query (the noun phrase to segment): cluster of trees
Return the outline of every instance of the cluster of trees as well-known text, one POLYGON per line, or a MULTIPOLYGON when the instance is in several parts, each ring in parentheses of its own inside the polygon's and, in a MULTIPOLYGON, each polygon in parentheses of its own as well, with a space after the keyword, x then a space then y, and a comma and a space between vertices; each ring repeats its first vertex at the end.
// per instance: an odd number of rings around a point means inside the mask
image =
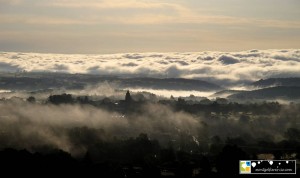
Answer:
MULTIPOLYGON (((279 113, 283 106, 277 102, 272 102, 252 103, 242 104, 234 102, 230 102, 223 98, 217 98, 215 102, 210 101, 209 103, 205 104, 199 102, 195 104, 191 104, 180 98, 177 100, 171 98, 170 100, 159 100, 158 103, 160 104, 167 105, 175 109, 187 112, 192 114, 203 113, 209 114, 213 112, 226 114, 239 112, 256 114, 257 115, 266 115, 275 114, 279 113)), ((107 109, 112 110, 120 110, 119 106, 120 107, 124 107, 132 109, 134 111, 138 110, 137 106, 139 107, 148 102, 145 98, 137 101, 133 99, 128 90, 125 96, 125 100, 117 101, 112 100, 108 98, 103 99, 98 101, 90 100, 88 96, 82 96, 74 97, 70 94, 52 95, 48 97, 48 102, 54 104, 72 104, 76 103, 83 104, 88 104, 107 109), (134 106, 135 107, 128 107, 128 103, 134 106), (122 105, 115 105, 116 101, 117 103, 122 105)), ((31 102, 35 101, 35 97, 29 97, 27 100, 31 102)))
POLYGON ((210 160, 211 158, 198 152, 188 152, 181 150, 176 150, 172 147, 164 148, 155 140, 150 140, 146 134, 140 134, 138 137, 125 140, 116 139, 108 142, 101 141, 96 143, 91 142, 84 157, 74 158, 68 153, 61 150, 45 148, 40 152, 36 152, 32 153, 26 150, 6 149, 0 151, 0 166, 2 170, 10 170, 13 168, 15 171, 24 170, 23 174, 34 175, 38 175, 41 170, 44 174, 57 175, 65 174, 68 175, 78 175, 89 176, 94 175, 98 176, 119 177, 161 177, 165 175, 170 175, 174 177, 195 177, 219 175, 238 175, 238 167, 235 162, 241 159, 249 159, 249 156, 242 150, 236 146, 230 145, 225 145, 221 152, 213 157, 214 161, 210 160), (212 171, 212 165, 217 168, 218 173, 212 171))
POLYGON ((128 139, 115 138, 108 140, 104 138, 99 138, 99 134, 103 135, 105 131, 84 127, 79 128, 73 128, 69 130, 71 141, 77 147, 86 149, 85 153, 81 156, 74 157, 66 152, 47 145, 43 147, 35 148, 35 151, 19 150, 9 148, 0 151, 0 166, 2 170, 26 170, 23 174, 38 174, 35 170, 42 171, 56 176, 60 174, 90 176, 95 175, 109 177, 162 177, 167 175, 175 177, 185 177, 239 176, 239 168, 238 164, 239 160, 243 160, 258 159, 256 153, 269 153, 274 154, 275 159, 285 159, 284 156, 290 153, 297 153, 297 159, 300 159, 300 130, 296 129, 289 129, 285 132, 286 138, 282 143, 263 142, 256 145, 257 149, 244 147, 238 144, 245 145, 237 138, 229 138, 224 142, 217 136, 211 138, 212 141, 209 147, 210 152, 204 152, 201 149, 190 145, 186 143, 182 143, 179 147, 173 144, 171 139, 169 145, 162 145, 156 140, 150 139, 146 134, 142 133, 135 138, 126 138, 128 139), (268 147, 264 150, 258 150, 263 147, 268 147), (290 149, 284 149, 283 144, 290 149))
MULTIPOLYGON (((84 127, 68 128, 67 137, 75 149, 82 150, 84 154, 75 156, 52 146, 45 145, 45 147, 33 148, 30 152, 25 150, 3 149, 0 153, 0 166, 3 170, 28 168, 28 170, 37 169, 55 173, 62 171, 69 175, 90 175, 94 174, 107 177, 159 177, 167 175, 177 177, 229 176, 237 176, 239 172, 238 160, 257 159, 259 153, 273 154, 276 159, 300 159, 300 129, 291 124, 299 117, 300 104, 283 105, 276 102, 251 103, 245 104, 233 103, 220 99, 218 101, 205 104, 201 103, 190 104, 180 97, 177 101, 173 97, 170 100, 163 100, 153 103, 159 105, 167 105, 176 113, 183 112, 198 117, 203 117, 200 123, 204 126, 201 129, 202 134, 199 141, 195 141, 192 134, 178 131, 176 136, 177 140, 174 140, 175 136, 170 136, 168 142, 163 144, 159 140, 151 139, 151 134, 141 134, 135 138, 122 137, 114 137, 106 138, 104 129, 99 129, 84 127), (226 137, 220 132, 210 135, 203 132, 212 132, 214 127, 218 128, 227 129, 237 136, 226 137), (254 137, 248 132, 250 127, 259 127, 265 129, 259 132, 266 135, 254 137), (280 133, 283 138, 279 141, 272 138, 272 133, 280 133), (229 119, 231 113, 236 114, 238 121, 233 121, 229 119), (238 134, 234 133, 237 126, 241 127, 238 134), (272 127, 282 131, 271 132, 272 127), (275 114, 276 119, 272 120, 275 114)), ((142 106, 151 101, 143 100, 135 100, 128 91, 123 100, 115 101, 108 98, 95 101, 86 96, 75 97, 69 94, 55 95, 49 96, 47 102, 55 105, 64 104, 87 104, 109 110, 128 114, 127 120, 132 115, 143 116, 142 106)), ((35 102, 35 97, 30 97, 26 100, 31 103, 35 102)))

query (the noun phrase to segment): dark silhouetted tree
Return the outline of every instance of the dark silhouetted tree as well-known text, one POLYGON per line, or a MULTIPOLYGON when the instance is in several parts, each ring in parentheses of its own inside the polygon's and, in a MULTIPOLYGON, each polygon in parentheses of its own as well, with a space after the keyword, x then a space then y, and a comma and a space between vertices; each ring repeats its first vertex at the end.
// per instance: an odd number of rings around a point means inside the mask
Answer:
POLYGON ((284 134, 284 135, 288 140, 299 141, 300 141, 300 130, 299 130, 295 128, 289 128, 284 134))
POLYGON ((53 95, 49 96, 48 100, 50 103, 57 104, 61 104, 72 103, 74 102, 71 94, 65 94, 65 93, 61 95, 53 95))
POLYGON ((132 100, 129 90, 126 92, 125 98, 125 102, 129 103, 129 102, 133 101, 132 100))
POLYGON ((239 148, 235 145, 225 145, 225 146, 222 151, 217 157, 216 167, 220 175, 224 176, 228 175, 229 176, 238 176, 239 174, 239 160, 248 160, 249 158, 249 157, 243 150, 239 148))
POLYGON ((35 97, 31 96, 27 98, 27 101, 31 103, 35 103, 36 100, 35 97))

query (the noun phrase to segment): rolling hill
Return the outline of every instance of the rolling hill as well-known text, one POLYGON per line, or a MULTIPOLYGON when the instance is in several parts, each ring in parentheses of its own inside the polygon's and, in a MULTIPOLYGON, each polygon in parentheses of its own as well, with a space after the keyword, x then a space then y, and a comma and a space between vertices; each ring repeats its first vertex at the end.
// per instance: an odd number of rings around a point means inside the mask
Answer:
POLYGON ((268 87, 281 86, 300 86, 300 78, 271 78, 267 79, 262 79, 258 81, 251 83, 250 86, 264 88, 268 87))
POLYGON ((228 98, 233 99, 277 99, 300 99, 300 87, 296 86, 276 86, 278 87, 274 87, 259 89, 258 90, 246 91, 230 95, 228 98))
POLYGON ((130 88, 146 88, 153 89, 176 90, 184 90, 207 91, 219 91, 223 89, 223 88, 215 84, 208 82, 199 80, 176 78, 125 78, 113 76, 96 75, 86 74, 77 74, 55 73, 23 73, 18 75, 14 74, 0 74, 0 89, 11 90, 25 90, 29 91, 36 90, 42 90, 52 88, 58 88, 73 89, 80 90, 89 85, 96 85, 100 83, 106 82, 115 86, 119 89, 130 88))

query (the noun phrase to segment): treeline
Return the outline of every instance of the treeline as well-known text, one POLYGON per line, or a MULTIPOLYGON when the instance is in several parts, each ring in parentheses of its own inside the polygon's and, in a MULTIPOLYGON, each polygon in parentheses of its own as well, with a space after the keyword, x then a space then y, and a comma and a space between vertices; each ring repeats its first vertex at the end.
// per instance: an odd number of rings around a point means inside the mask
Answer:
MULTIPOLYGON (((168 176, 179 177, 238 176, 238 160, 259 159, 259 154, 273 155, 275 159, 300 159, 300 131, 298 127, 300 104, 283 105, 276 102, 250 103, 245 104, 233 103, 224 99, 202 103, 191 103, 185 99, 153 100, 142 99, 136 100, 128 91, 124 100, 113 100, 109 98, 94 100, 86 96, 74 96, 67 94, 49 96, 46 102, 38 103, 34 97, 29 97, 26 104, 28 110, 37 107, 36 112, 44 108, 40 107, 53 108, 49 114, 56 112, 60 108, 72 109, 72 105, 93 105, 92 109, 87 112, 79 112, 81 106, 75 108, 74 111, 82 113, 87 119, 91 117, 90 113, 95 112, 98 108, 113 111, 108 113, 118 113, 125 117, 115 119, 112 114, 107 121, 114 119, 121 122, 123 120, 130 121, 127 125, 134 124, 138 121, 136 116, 144 121, 134 127, 120 127, 125 130, 117 130, 121 133, 117 136, 105 131, 101 126, 96 128, 86 127, 65 127, 66 125, 57 128, 52 125, 45 127, 45 132, 53 132, 57 135, 65 138, 67 149, 63 145, 59 148, 52 145, 46 145, 42 146, 38 144, 26 145, 27 151, 20 147, 11 146, 13 138, 21 135, 21 129, 16 131, 11 135, 0 130, 0 142, 9 145, 0 150, 0 169, 5 170, 20 170, 24 168, 31 174, 40 169, 47 174, 59 175, 59 171, 69 175, 93 176, 93 174, 104 177, 161 177, 168 176), (170 122, 167 117, 171 118, 180 115, 180 123, 184 126, 183 118, 188 116, 200 127, 192 134, 190 126, 185 130, 177 127, 170 122), (164 121, 152 128, 158 129, 140 135, 134 138, 127 137, 125 133, 138 129, 152 122, 164 121), (146 112, 147 108, 149 102, 156 106, 150 112, 146 112), (165 123, 170 125, 168 129, 159 126, 165 123), (169 109, 166 113, 159 114, 161 107, 163 111, 169 109)), ((12 110, 14 112, 1 116, 3 124, 6 117, 9 122, 11 118, 23 118, 27 119, 36 115, 29 115, 26 111, 12 110), (17 113, 16 117, 11 117, 12 113, 17 113), (21 112, 25 112, 25 118, 21 112)), ((22 103, 18 105, 10 104, 12 108, 18 107, 22 108, 26 106, 22 103)), ((24 120, 20 120, 20 126, 28 126, 24 120)), ((28 128, 32 129, 42 126, 38 124, 28 128)), ((29 137, 29 141, 34 140, 33 135, 29 137)), ((55 139, 50 135, 49 140, 55 139)), ((8 126, 13 129, 14 124, 8 126)), ((64 109, 62 113, 64 120, 64 109)))
MULTIPOLYGON (((125 100, 118 100, 116 101, 109 98, 105 98, 100 100, 92 100, 87 96, 79 96, 75 97, 70 94, 62 94, 60 95, 50 95, 47 100, 48 103, 57 104, 88 104, 110 110, 120 111, 118 110, 125 111, 122 109, 129 109, 134 112, 139 110, 138 106, 139 107, 147 103, 157 103, 169 106, 175 110, 187 112, 193 114, 203 113, 208 114, 213 113, 211 112, 226 114, 231 113, 235 113, 239 112, 248 113, 259 115, 264 115, 277 114, 282 110, 283 106, 277 102, 245 103, 247 104, 243 104, 235 102, 231 102, 224 98, 218 98, 214 101, 204 99, 201 101, 192 103, 187 100, 180 98, 176 99, 172 98, 168 100, 160 100, 156 99, 148 100, 144 97, 141 94, 132 99, 132 98, 129 94, 129 99, 125 100), (121 108, 125 106, 127 108, 121 108)), ((294 107, 300 108, 300 104, 294 104, 293 108, 294 107)), ((31 96, 30 101, 34 100, 31 96)))
POLYGON ((0 166, 3 171, 13 170, 12 175, 19 171, 23 171, 23 175, 39 175, 42 171, 42 175, 51 175, 56 176, 63 175, 72 175, 112 177, 162 177, 166 176, 179 177, 201 177, 205 176, 238 175, 239 168, 235 162, 239 160, 252 158, 246 152, 234 145, 226 145, 222 148, 221 152, 214 156, 202 154, 199 152, 189 152, 175 149, 171 146, 167 148, 162 148, 156 140, 150 140, 146 134, 141 134, 137 137, 124 140, 120 140, 116 139, 108 142, 90 142, 84 157, 74 158, 68 153, 61 150, 48 148, 41 148, 39 152, 30 152, 26 150, 6 149, 0 151, 0 166), (215 166, 216 170, 211 169, 215 166))
POLYGON ((223 142, 218 137, 214 137, 209 147, 209 152, 204 152, 199 148, 192 146, 187 143, 183 143, 180 145, 174 145, 171 140, 168 146, 161 146, 158 141, 150 139, 147 135, 142 133, 138 137, 125 139, 115 138, 111 140, 99 139, 98 135, 103 131, 84 127, 70 129, 69 133, 72 138, 71 141, 79 148, 85 148, 85 154, 80 156, 72 156, 66 152, 48 145, 40 147, 34 148, 34 151, 18 150, 9 148, 0 151, 0 166, 3 171, 13 170, 12 174, 24 170, 23 175, 39 175, 41 170, 44 174, 56 176, 63 175, 114 177, 163 177, 167 176, 176 177, 190 177, 239 176, 239 168, 238 164, 239 160, 257 160, 257 153, 269 153, 275 155, 274 159, 288 159, 284 157, 294 153, 298 154, 292 159, 300 159, 300 147, 299 130, 291 129, 286 132, 287 139, 280 143, 265 142, 266 145, 246 146, 247 144, 238 145, 237 138, 229 138, 223 142), (289 149, 285 149, 282 144, 289 147, 289 149))

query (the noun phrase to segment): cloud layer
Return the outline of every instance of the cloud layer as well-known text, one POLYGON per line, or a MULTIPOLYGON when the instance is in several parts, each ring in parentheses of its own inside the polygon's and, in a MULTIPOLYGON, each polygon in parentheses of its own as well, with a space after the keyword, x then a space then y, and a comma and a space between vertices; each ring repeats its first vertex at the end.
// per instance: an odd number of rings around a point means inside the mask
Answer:
POLYGON ((253 50, 238 52, 198 52, 176 53, 125 53, 101 55, 76 55, 54 54, 25 53, 5 52, 0 53, 0 72, 19 72, 23 70, 33 72, 55 72, 78 73, 109 75, 114 75, 138 77, 156 77, 173 78, 177 77, 184 78, 197 78, 221 80, 239 81, 250 80, 257 80, 262 78, 279 77, 300 77, 300 50, 296 49, 289 49, 285 50, 253 50))

